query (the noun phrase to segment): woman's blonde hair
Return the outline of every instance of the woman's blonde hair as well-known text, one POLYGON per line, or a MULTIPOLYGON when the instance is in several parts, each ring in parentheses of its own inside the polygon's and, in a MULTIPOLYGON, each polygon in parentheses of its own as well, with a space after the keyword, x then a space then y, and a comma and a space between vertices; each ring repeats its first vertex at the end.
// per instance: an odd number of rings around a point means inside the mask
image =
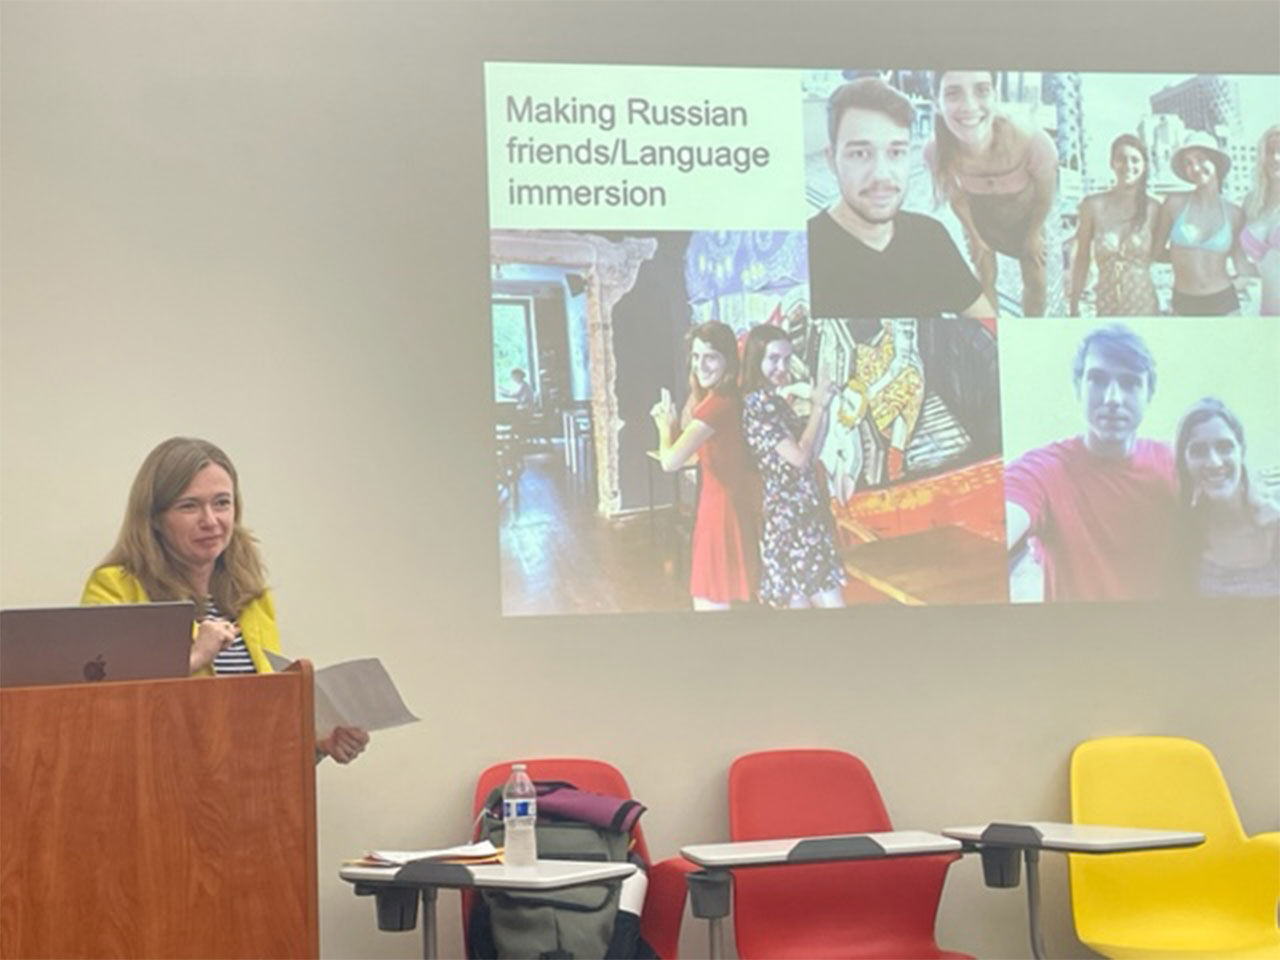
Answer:
POLYGON ((1280 124, 1275 124, 1263 132, 1258 144, 1253 187, 1243 203, 1247 222, 1259 219, 1268 207, 1280 201, 1280 182, 1272 183, 1266 172, 1268 157, 1267 143, 1273 137, 1280 137, 1280 124))
POLYGON ((234 519, 229 545, 217 559, 207 592, 223 616, 237 617, 247 604, 266 590, 265 573, 254 538, 242 524, 242 504, 236 470, 224 451, 208 441, 177 436, 161 443, 148 454, 133 481, 120 534, 103 564, 120 566, 139 580, 151 600, 194 600, 202 613, 206 602, 185 576, 179 563, 158 531, 161 515, 183 494, 197 473, 212 463, 224 469, 233 481, 234 519))

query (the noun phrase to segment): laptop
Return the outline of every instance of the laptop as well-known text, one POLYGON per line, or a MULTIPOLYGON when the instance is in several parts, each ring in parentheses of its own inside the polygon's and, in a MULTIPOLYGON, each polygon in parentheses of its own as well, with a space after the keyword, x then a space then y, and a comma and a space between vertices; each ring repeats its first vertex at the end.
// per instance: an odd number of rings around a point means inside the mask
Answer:
POLYGON ((187 677, 195 606, 190 602, 166 602, 135 605, 108 605, 0 610, 0 687, 181 677, 187 677))

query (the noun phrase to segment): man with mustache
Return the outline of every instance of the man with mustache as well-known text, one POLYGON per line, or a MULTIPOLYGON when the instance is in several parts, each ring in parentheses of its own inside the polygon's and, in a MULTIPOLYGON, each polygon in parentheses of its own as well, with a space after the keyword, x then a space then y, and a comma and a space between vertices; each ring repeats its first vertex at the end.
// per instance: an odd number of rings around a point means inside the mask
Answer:
MULTIPOLYGON (((1112 600, 1156 598, 1169 592, 1177 548, 1176 533, 1177 503, 1173 454, 1165 443, 1136 436, 1156 384, 1155 361, 1143 339, 1121 323, 1093 329, 1080 343, 1074 359, 1073 380, 1085 421, 1084 434, 1027 452, 1005 467, 1006 531, 1012 559, 1029 547, 1033 537, 1044 568, 1044 600, 1112 600)), ((1039 598, 1018 595, 1015 579, 1010 585, 1014 601, 1039 598)))
POLYGON ((930 217, 901 210, 908 182, 914 107, 905 96, 876 77, 863 77, 842 85, 829 97, 827 161, 838 183, 840 198, 808 221, 808 247, 811 311, 813 317, 876 321, 881 318, 932 317, 947 314, 986 319, 995 312, 944 226, 930 217))

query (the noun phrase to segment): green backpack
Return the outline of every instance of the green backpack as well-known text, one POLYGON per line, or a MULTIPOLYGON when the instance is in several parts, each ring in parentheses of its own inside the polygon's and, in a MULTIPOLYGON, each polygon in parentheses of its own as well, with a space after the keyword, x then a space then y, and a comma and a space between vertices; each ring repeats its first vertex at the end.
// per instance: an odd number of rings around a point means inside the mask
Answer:
MULTIPOLYGON (((468 920, 468 956, 480 960, 571 960, 599 960, 656 956, 639 937, 638 916, 619 912, 621 881, 610 881, 559 890, 523 893, 518 891, 483 891, 474 900, 468 920)), ((539 859, 623 862, 629 861, 630 834, 574 820, 539 818, 535 826, 539 859)), ((495 788, 488 798, 481 816, 479 838, 503 847, 504 831, 502 819, 491 811, 500 808, 501 788, 495 788)))

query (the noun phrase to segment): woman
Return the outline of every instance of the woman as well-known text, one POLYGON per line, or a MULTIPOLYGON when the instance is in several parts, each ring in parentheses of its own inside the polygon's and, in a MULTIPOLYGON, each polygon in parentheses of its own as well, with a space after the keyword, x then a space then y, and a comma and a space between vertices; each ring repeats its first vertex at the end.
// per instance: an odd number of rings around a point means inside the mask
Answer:
MULTIPOLYGON (((203 675, 272 672, 265 652, 280 653, 274 606, 254 539, 241 523, 242 507, 236 471, 225 453, 205 440, 177 437, 162 442, 147 456, 133 482, 121 531, 111 552, 90 577, 81 599, 84 604, 148 603, 154 601, 191 600, 196 604, 197 618, 189 660, 190 673, 203 675)), ((338 727, 316 743, 318 754, 331 756, 340 763, 348 763, 364 750, 369 735, 359 728, 338 727)))
POLYGON ((743 358, 744 433, 763 479, 763 531, 761 541, 760 601, 775 607, 843 607, 844 571, 835 547, 829 506, 815 476, 814 463, 827 431, 829 406, 838 390, 821 374, 811 393, 811 408, 804 427, 779 391, 790 383, 791 344, 782 328, 768 324, 752 328, 747 338, 743 358))
POLYGON ((1230 166, 1230 158, 1217 147, 1214 138, 1207 133, 1193 132, 1171 157, 1170 165, 1176 176, 1193 185, 1194 190, 1168 194, 1160 209, 1153 239, 1152 258, 1158 260, 1168 259, 1173 268, 1172 313, 1184 316, 1219 316, 1239 313, 1237 290, 1226 268, 1243 222, 1241 208, 1222 197, 1222 186, 1230 166))
POLYGON ((1110 190, 1088 196, 1080 203, 1076 246, 1070 294, 1070 315, 1079 317, 1079 304, 1093 259, 1097 261, 1096 316, 1155 316, 1158 312, 1158 301, 1151 273, 1151 245, 1160 203, 1147 192, 1149 157, 1144 141, 1131 134, 1122 134, 1111 143, 1110 162, 1116 183, 1110 190))
POLYGON ((1244 204, 1245 225, 1239 235, 1239 246, 1250 267, 1245 268, 1261 277, 1262 284, 1260 312, 1261 316, 1280 316, 1280 123, 1267 129, 1259 142, 1254 185, 1244 204))
POLYGON ((1246 446, 1242 422, 1217 398, 1208 397, 1193 406, 1182 419, 1177 432, 1175 451, 1187 549, 1188 576, 1203 595, 1267 596, 1280 594, 1280 510, 1251 489, 1244 461, 1246 446))
POLYGON ((742 414, 738 386, 738 350, 733 330, 723 323, 709 322, 697 326, 689 333, 690 357, 689 398, 686 407, 685 428, 678 434, 677 412, 666 389, 650 412, 658 430, 660 464, 667 473, 677 471, 696 453, 701 470, 700 492, 692 541, 690 590, 695 610, 726 610, 735 602, 748 602, 753 599, 757 577, 757 487, 742 433, 742 414))
POLYGON ((997 109, 994 71, 934 71, 935 136, 925 147, 924 156, 932 172, 936 202, 948 201, 964 229, 978 278, 989 302, 996 305, 997 252, 1019 259, 1023 285, 1023 316, 1043 316, 1046 299, 1046 256, 1044 228, 1055 203, 1058 155, 1052 140, 1043 130, 1025 131, 997 109))

